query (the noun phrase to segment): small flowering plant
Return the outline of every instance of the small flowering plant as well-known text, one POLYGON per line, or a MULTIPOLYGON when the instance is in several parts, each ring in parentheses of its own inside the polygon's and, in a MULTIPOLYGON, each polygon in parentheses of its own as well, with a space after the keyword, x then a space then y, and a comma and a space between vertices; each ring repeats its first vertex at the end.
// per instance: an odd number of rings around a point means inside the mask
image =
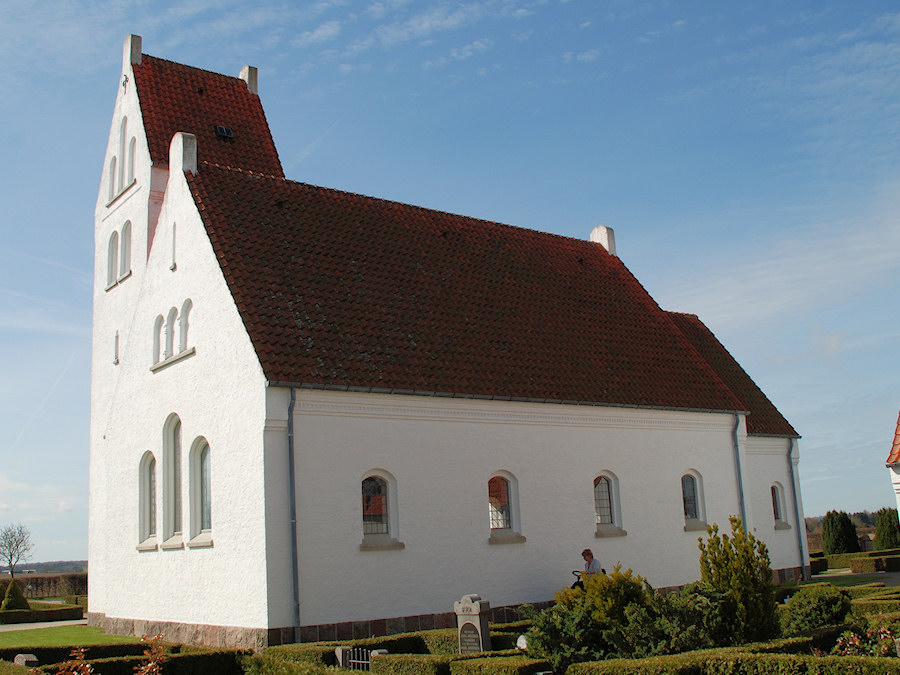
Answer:
POLYGON ((164 647, 161 643, 164 635, 158 634, 152 637, 148 636, 142 637, 141 641, 150 645, 144 651, 144 661, 133 670, 139 675, 160 675, 163 671, 163 664, 167 661, 169 657, 164 647))
POLYGON ((879 657, 897 657, 897 649, 895 641, 899 637, 886 627, 868 629, 864 635, 858 634, 852 631, 845 631, 838 640, 831 654, 840 655, 874 656, 879 657))

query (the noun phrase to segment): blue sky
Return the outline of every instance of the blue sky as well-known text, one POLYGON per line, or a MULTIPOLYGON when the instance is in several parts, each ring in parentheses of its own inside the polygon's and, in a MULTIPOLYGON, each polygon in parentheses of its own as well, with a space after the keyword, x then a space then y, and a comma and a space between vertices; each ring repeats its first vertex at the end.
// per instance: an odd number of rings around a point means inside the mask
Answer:
POLYGON ((807 516, 895 505, 886 460, 900 407, 900 14, 892 2, 642 2, 587 0, 322 0, 318 2, 79 2, 6 0, 0 8, 0 112, 4 138, 0 164, 0 423, 6 431, 0 449, 0 523, 23 522, 34 531, 36 560, 86 558, 91 294, 94 207, 127 33, 143 35, 145 53, 236 76, 245 62, 259 67, 260 93, 286 173, 292 179, 585 239, 597 223, 615 227, 619 255, 664 309, 698 313, 802 435, 800 478, 807 516))

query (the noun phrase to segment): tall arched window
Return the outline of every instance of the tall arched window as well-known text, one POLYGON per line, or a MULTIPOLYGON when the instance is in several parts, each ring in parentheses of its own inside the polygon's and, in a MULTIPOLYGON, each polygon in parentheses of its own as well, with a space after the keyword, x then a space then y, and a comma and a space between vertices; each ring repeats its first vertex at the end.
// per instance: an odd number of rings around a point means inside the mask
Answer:
POLYGON ((514 476, 506 471, 501 471, 491 476, 488 482, 488 499, 490 523, 490 537, 489 542, 493 544, 514 543, 524 542, 526 538, 518 532, 520 519, 518 497, 518 485, 514 476))
POLYGON ((165 320, 162 315, 158 315, 154 323, 153 334, 153 345, 152 360, 153 364, 159 363, 161 359, 161 353, 164 343, 164 332, 165 320))
POLYGON ((614 513, 612 488, 610 478, 601 475, 594 479, 594 499, 596 520, 597 524, 611 524, 614 522, 613 515, 614 513))
POLYGON ((117 160, 116 156, 110 158, 108 177, 108 201, 110 202, 115 198, 117 194, 116 190, 117 160))
POLYGON ((179 318, 179 352, 187 351, 188 345, 189 318, 192 307, 192 301, 188 298, 183 304, 179 318))
POLYGON ((174 352, 175 327, 177 320, 177 309, 173 306, 169 311, 166 322, 165 331, 165 349, 163 357, 165 359, 173 356, 174 352))
POLYGON ((771 487, 770 491, 772 500, 773 514, 775 525, 775 529, 791 529, 785 514, 784 501, 784 492, 781 484, 776 482, 771 487))
POLYGON ((686 531, 701 530, 706 529, 705 514, 702 480, 698 472, 690 471, 681 476, 682 497, 686 531))
POLYGON ((108 243, 107 272, 107 288, 111 287, 117 283, 118 275, 119 236, 117 231, 113 231, 110 236, 108 243))
POLYGON ((144 547, 156 549, 156 459, 150 451, 144 453, 140 463, 139 476, 139 542, 144 547))
POLYGON ((126 186, 131 184, 135 178, 135 163, 136 141, 136 137, 131 137, 129 144, 127 159, 128 162, 126 176, 126 186))
POLYGON ((164 533, 166 544, 177 546, 181 546, 182 522, 181 459, 182 437, 182 424, 180 418, 174 414, 169 417, 164 427, 163 439, 164 457, 164 533))
POLYGON ((120 239, 119 274, 119 279, 123 278, 129 274, 131 270, 131 252, 132 226, 130 221, 126 221, 122 228, 120 239))
POLYGON ((205 438, 201 437, 196 439, 192 445, 190 456, 191 508, 191 525, 189 546, 193 547, 213 545, 211 532, 212 524, 211 463, 210 446, 205 438))
POLYGON ((119 144, 118 149, 119 166, 117 180, 117 194, 121 192, 125 186, 126 143, 127 129, 127 117, 123 117, 120 124, 119 144))

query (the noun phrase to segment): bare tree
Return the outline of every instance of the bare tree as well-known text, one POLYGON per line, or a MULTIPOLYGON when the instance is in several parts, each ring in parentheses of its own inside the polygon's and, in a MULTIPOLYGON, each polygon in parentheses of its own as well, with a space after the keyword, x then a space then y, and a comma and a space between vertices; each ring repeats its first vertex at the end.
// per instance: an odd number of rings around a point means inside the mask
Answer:
POLYGON ((14 580, 14 567, 17 563, 29 560, 34 547, 29 529, 21 524, 9 525, 0 529, 0 558, 8 563, 10 575, 14 580))

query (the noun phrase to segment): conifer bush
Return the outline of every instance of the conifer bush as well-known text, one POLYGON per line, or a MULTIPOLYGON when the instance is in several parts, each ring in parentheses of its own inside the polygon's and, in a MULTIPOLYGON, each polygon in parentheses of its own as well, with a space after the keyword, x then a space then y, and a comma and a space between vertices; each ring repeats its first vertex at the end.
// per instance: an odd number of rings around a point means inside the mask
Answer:
POLYGON ((701 577, 702 584, 722 595, 729 603, 727 615, 723 619, 733 644, 766 640, 776 636, 779 628, 770 563, 766 544, 744 530, 741 520, 736 515, 729 518, 732 534, 719 535, 716 523, 708 528, 708 538, 705 543, 699 538, 701 577))
POLYGON ((804 632, 826 626, 832 626, 842 623, 851 609, 851 599, 850 594, 829 584, 822 584, 803 587, 794 594, 788 602, 782 617, 782 629, 785 636, 798 635, 804 632))
POLYGON ((5 598, 0 606, 0 611, 15 610, 29 610, 30 606, 24 596, 18 582, 12 581, 7 586, 5 598))
POLYGON ((822 520, 823 536, 823 548, 826 555, 854 553, 859 552, 859 544, 855 528, 848 514, 842 511, 829 511, 822 520))
POLYGON ((898 521, 898 514, 897 509, 891 508, 883 508, 876 513, 876 535, 873 543, 874 549, 880 551, 900 547, 900 521, 898 521))

